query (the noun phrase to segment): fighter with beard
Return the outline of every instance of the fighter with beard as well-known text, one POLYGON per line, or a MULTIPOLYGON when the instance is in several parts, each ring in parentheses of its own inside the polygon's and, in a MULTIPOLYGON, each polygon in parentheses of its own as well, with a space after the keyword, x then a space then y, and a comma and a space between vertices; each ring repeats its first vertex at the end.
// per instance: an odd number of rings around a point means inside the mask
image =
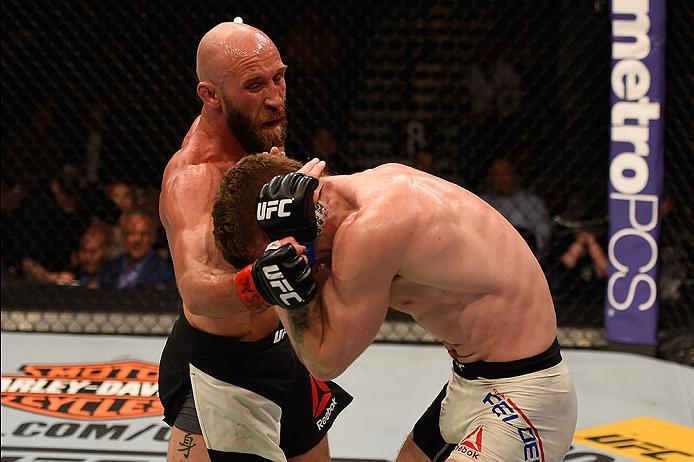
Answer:
MULTIPOLYGON (((274 309, 260 300, 248 298, 249 278, 226 262, 215 245, 211 212, 214 199, 225 171, 244 156, 266 151, 282 156, 287 127, 285 66, 275 45, 263 31, 243 24, 221 23, 205 34, 197 49, 197 93, 203 104, 202 110, 164 171, 160 201, 160 217, 166 231, 184 309, 169 336, 160 361, 159 393, 164 409, 164 420, 173 427, 166 461, 180 460, 181 456, 193 461, 223 460, 330 461, 326 432, 337 415, 352 400, 348 394, 331 382, 324 385, 310 376, 293 351, 274 309), (329 387, 337 401, 327 416, 312 399, 312 389, 329 387)), ((314 159, 300 169, 303 173, 319 174, 326 165, 314 159)))

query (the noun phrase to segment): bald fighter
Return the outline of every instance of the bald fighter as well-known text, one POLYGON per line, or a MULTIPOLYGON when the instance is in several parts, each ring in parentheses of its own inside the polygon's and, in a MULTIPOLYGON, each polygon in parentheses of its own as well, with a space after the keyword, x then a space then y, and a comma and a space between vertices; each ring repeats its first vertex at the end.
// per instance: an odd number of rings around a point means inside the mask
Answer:
MULTIPOLYGON (((274 310, 255 299, 247 290, 248 281, 224 260, 214 244, 211 216, 212 203, 225 171, 244 156, 269 151, 278 158, 287 135, 285 66, 277 49, 268 36, 259 30, 243 24, 221 23, 202 37, 197 53, 197 93, 203 104, 201 115, 194 121, 179 150, 171 159, 164 172, 160 204, 160 218, 165 227, 174 264, 177 285, 183 301, 183 312, 173 327, 161 357, 159 389, 167 423, 173 426, 167 461, 287 460, 324 462, 330 460, 326 430, 352 398, 336 385, 315 380, 297 359, 274 310), (317 388, 330 390, 336 402, 329 414, 316 403, 313 396, 317 388)), ((315 160, 306 165, 304 171, 320 172, 324 165, 315 160)))
POLYGON ((352 175, 315 178, 291 171, 299 166, 285 158, 263 155, 244 159, 226 173, 212 211, 216 241, 226 259, 238 266, 247 263, 258 295, 276 308, 302 361, 315 376, 325 380, 338 376, 371 344, 384 321, 389 306, 412 316, 418 324, 440 339, 452 357, 452 377, 414 427, 399 453, 397 461, 561 461, 569 448, 576 425, 577 403, 572 381, 560 353, 553 302, 542 269, 521 236, 497 211, 469 191, 429 174, 402 165, 389 164, 352 175), (311 268, 298 241, 314 241, 316 264, 311 268), (269 211, 270 204, 280 204, 281 214, 269 211), (248 185, 243 191, 229 186, 240 183, 248 185))

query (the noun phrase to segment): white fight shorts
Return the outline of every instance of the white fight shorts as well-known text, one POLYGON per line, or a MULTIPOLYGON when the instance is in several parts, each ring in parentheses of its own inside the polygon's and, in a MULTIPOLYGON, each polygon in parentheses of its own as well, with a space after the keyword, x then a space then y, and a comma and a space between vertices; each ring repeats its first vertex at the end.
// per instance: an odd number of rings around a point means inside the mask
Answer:
POLYGON ((531 358, 505 363, 481 363, 461 364, 454 360, 452 377, 434 402, 417 423, 413 432, 413 441, 433 460, 441 460, 499 462, 557 462, 563 459, 571 444, 576 425, 577 399, 569 372, 561 358, 557 341, 547 351, 531 358))

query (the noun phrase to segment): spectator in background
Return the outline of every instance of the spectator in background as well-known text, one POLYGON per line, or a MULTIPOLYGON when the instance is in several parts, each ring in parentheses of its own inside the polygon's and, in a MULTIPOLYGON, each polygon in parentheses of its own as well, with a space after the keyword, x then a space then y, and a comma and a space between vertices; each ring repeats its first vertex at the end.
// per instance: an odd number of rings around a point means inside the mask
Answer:
POLYGON ((125 216, 135 208, 135 191, 131 184, 122 180, 117 180, 108 185, 107 189, 107 193, 110 199, 117 207, 119 211, 119 217, 114 228, 112 237, 111 256, 121 255, 124 251, 122 228, 123 230, 123 220, 125 216))
MULTIPOLYGON (((600 318, 604 296, 606 279, 609 263, 603 246, 604 235, 593 230, 580 228, 573 230, 567 230, 559 232, 556 246, 559 257, 547 271, 550 288, 554 298, 557 311, 575 315, 577 308, 585 316, 600 318)), ((580 318, 575 318, 574 322, 580 322, 580 318)))
POLYGON ((103 266, 109 254, 111 244, 112 230, 110 226, 100 221, 95 221, 91 225, 85 232, 80 240, 80 248, 78 254, 78 267, 75 277, 80 286, 91 288, 98 288, 103 266))
POLYGON ((598 241, 598 237, 592 231, 579 231, 573 235, 573 240, 564 253, 561 255, 560 260, 564 268, 571 270, 577 267, 580 260, 589 256, 589 264, 581 270, 582 279, 591 280, 605 279, 609 267, 608 260, 602 245, 598 241))
POLYGON ((18 242, 21 254, 21 266, 24 276, 30 280, 49 283, 69 283, 74 281, 71 262, 71 254, 77 250, 80 238, 98 212, 91 208, 80 185, 80 177, 76 168, 68 164, 45 185, 41 185, 34 191, 30 192, 20 206, 16 218, 16 224, 22 230, 18 242))
POLYGON ((92 288, 98 288, 101 270, 108 255, 111 240, 111 230, 110 226, 96 219, 87 229, 80 239, 80 249, 71 255, 71 260, 74 256, 74 262, 71 266, 75 268, 75 272, 68 271, 50 272, 46 270, 41 280, 47 282, 63 285, 77 285, 92 288))
POLYGON ((100 281, 100 287, 124 289, 160 287, 174 283, 173 269, 170 263, 162 259, 153 249, 157 236, 158 220, 153 216, 141 211, 136 210, 125 214, 123 221, 123 242, 126 252, 105 262, 100 281))
POLYGON ((557 228, 551 254, 546 263, 549 284, 555 300, 556 310, 567 313, 576 313, 576 307, 580 307, 580 311, 583 315, 599 319, 602 308, 609 263, 605 250, 607 238, 606 231, 606 212, 604 202, 592 192, 586 189, 581 192, 574 192, 568 198, 561 213, 554 218, 557 228))
POLYGON ((603 241, 605 236, 596 230, 579 228, 577 229, 560 230, 557 234, 556 250, 552 252, 546 263, 548 280, 559 319, 579 323, 590 320, 596 323, 600 323, 602 318, 603 304, 608 266, 608 262, 603 241))
POLYGON ((119 210, 121 215, 122 216, 130 212, 134 208, 135 202, 135 195, 134 188, 128 182, 119 180, 112 183, 107 187, 107 192, 111 200, 115 203, 119 210))
POLYGON ((546 254, 551 236, 552 229, 548 211, 544 202, 540 197, 528 191, 521 186, 520 177, 513 163, 508 158, 500 157, 493 160, 488 170, 485 189, 480 193, 480 197, 491 205, 498 211, 517 229, 521 228, 531 233, 534 237, 536 245, 536 254, 540 259, 546 254))

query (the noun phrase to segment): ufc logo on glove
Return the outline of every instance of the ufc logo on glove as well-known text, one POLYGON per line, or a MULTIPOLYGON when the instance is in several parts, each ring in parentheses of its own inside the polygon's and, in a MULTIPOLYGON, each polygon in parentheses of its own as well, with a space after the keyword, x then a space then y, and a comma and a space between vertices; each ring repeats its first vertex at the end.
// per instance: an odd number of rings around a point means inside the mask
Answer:
POLYGON ((268 281, 270 281, 270 286, 279 289, 282 293, 278 296, 286 305, 290 304, 289 300, 293 299, 300 303, 305 300, 297 294, 292 286, 290 285, 277 265, 269 265, 262 268, 263 273, 268 281))
POLYGON ((291 205, 294 199, 289 197, 288 199, 272 200, 265 202, 258 202, 257 207, 257 221, 267 220, 272 218, 273 213, 276 213, 278 217, 288 217, 292 214, 284 208, 291 205))

